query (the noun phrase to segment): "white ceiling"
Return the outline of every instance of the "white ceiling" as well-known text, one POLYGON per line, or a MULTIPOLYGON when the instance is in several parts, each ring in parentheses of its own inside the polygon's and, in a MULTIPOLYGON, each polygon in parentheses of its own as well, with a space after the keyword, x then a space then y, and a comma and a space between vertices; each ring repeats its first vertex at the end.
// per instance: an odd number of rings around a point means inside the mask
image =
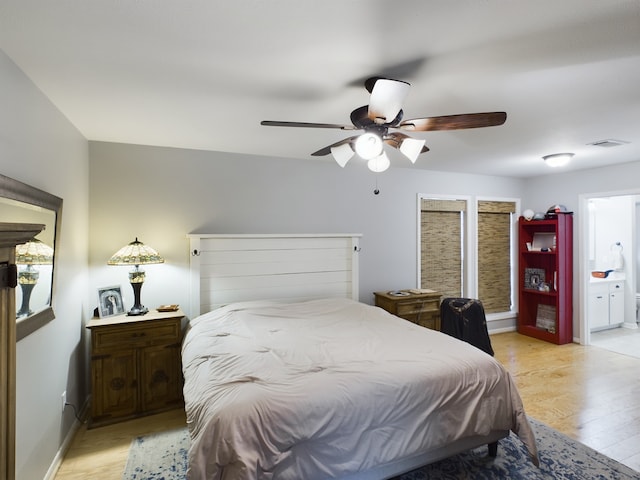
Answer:
POLYGON ((504 110, 509 115, 504 126, 467 130, 415 133, 414 137, 425 138, 431 151, 420 156, 414 167, 396 151, 391 156, 393 166, 524 177, 552 173, 540 157, 565 150, 576 154, 571 165, 560 170, 581 169, 640 160, 640 0, 265 0, 0 0, 0 48, 13 60, 89 140, 224 151, 332 162, 332 157, 310 157, 310 153, 352 134, 341 130, 261 127, 261 119, 348 124, 351 110, 368 103, 368 93, 360 84, 368 76, 381 75, 408 81, 413 85, 404 106, 404 118, 504 110), (595 147, 587 144, 606 139, 619 139, 630 143, 614 148, 595 147))

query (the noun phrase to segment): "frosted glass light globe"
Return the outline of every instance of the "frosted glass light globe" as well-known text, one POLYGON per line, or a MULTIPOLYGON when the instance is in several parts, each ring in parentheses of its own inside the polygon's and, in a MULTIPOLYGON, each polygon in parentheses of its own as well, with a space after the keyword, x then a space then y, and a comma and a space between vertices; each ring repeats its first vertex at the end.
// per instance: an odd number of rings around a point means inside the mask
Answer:
POLYGON ((382 152, 383 146, 382 139, 377 135, 369 132, 361 135, 355 142, 355 150, 358 155, 365 160, 369 160, 379 156, 382 152))

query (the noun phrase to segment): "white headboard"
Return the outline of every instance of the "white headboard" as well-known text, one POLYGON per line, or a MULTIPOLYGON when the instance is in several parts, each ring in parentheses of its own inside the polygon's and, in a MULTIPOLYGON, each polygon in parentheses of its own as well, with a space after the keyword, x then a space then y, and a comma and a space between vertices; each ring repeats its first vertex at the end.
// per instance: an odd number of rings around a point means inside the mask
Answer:
POLYGON ((358 300, 358 255, 360 234, 205 234, 189 234, 191 261, 191 318, 232 302, 271 299, 281 301, 307 300, 324 297, 344 297, 358 300))

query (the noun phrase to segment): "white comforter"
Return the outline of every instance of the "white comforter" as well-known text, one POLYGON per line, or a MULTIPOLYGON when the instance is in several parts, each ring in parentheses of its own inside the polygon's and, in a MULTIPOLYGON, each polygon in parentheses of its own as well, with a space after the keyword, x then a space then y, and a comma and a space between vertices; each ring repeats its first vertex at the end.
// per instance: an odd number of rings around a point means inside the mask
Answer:
POLYGON ((368 469, 393 460, 445 445, 463 437, 488 434, 492 430, 513 430, 526 443, 535 462, 536 444, 511 377, 497 361, 478 349, 446 335, 414 325, 375 307, 348 300, 329 299, 293 304, 250 302, 221 308, 192 320, 183 345, 184 396, 191 441, 188 476, 192 480, 237 480, 250 479, 307 480, 337 477, 368 469))

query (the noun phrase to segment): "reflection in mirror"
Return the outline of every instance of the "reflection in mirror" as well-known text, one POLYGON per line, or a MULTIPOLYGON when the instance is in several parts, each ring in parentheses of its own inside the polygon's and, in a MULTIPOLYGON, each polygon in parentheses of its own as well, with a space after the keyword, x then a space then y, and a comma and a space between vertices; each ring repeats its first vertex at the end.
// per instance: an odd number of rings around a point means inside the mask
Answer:
POLYGON ((54 318, 52 306, 54 287, 54 274, 56 239, 56 234, 59 229, 62 204, 61 199, 35 188, 4 176, 0 175, 0 222, 41 224, 45 226, 44 230, 31 241, 16 247, 16 263, 18 267, 18 280, 19 288, 15 288, 16 296, 16 305, 20 307, 17 313, 17 336, 18 340, 33 332, 54 318))
MULTIPOLYGON (((18 318, 31 315, 35 312, 32 310, 31 295, 39 280, 41 270, 53 266, 53 248, 36 238, 25 243, 16 246, 16 264, 19 266, 23 265, 26 266, 18 271, 18 282, 21 288, 22 299, 21 304, 21 308, 17 311, 16 316, 18 318)), ((40 289, 36 291, 34 308, 38 311, 40 306, 44 309, 51 304, 51 297, 47 295, 43 298, 42 293, 47 293, 51 290, 50 285, 52 285, 52 268, 49 268, 50 272, 45 271, 44 282, 40 289)))

